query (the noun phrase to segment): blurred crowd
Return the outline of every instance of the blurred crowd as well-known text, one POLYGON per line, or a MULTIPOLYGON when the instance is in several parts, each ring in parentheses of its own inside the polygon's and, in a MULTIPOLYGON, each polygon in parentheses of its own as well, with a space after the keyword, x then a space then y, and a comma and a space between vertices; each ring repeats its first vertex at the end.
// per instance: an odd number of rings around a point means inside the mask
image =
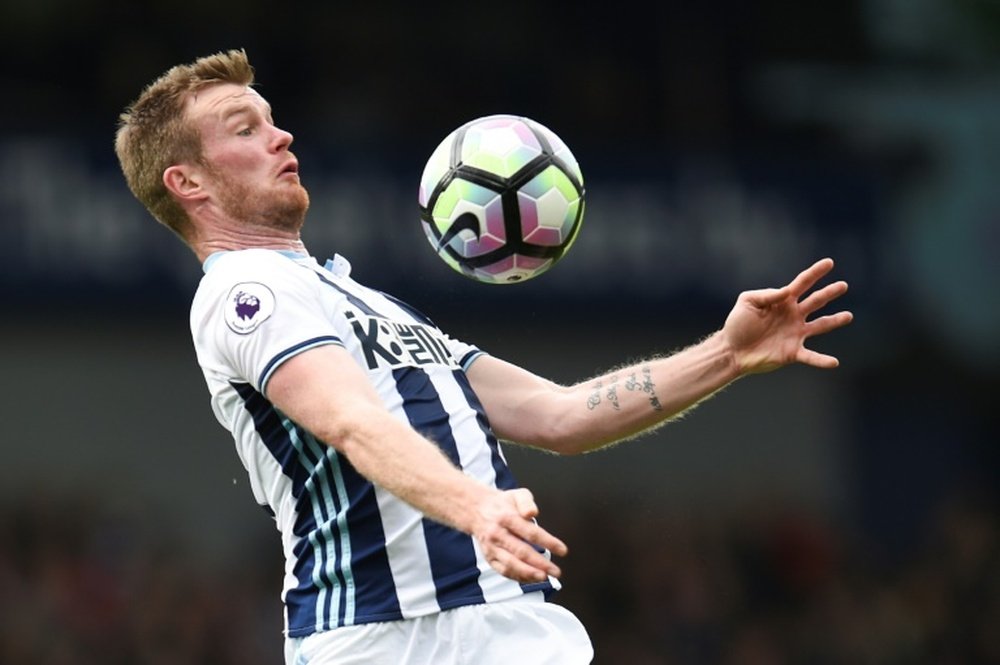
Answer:
POLYGON ((720 520, 689 514, 662 521, 652 509, 637 514, 631 505, 612 510, 587 509, 579 513, 588 517, 575 523, 578 533, 565 535, 579 546, 563 567, 569 583, 560 601, 572 608, 590 628, 600 663, 639 665, 696 664, 752 665, 950 665, 1000 662, 1000 549, 997 520, 988 507, 964 501, 943 503, 922 531, 920 545, 903 554, 891 554, 875 540, 820 514, 771 507, 720 520), (600 533, 600 548, 592 545, 600 533))
POLYGON ((139 519, 81 497, 41 500, 28 507, 6 506, 0 517, 0 663, 7 665, 43 663, 50 665, 207 665, 280 663, 281 617, 278 596, 281 562, 269 559, 269 551, 251 552, 225 567, 208 565, 198 556, 180 547, 158 530, 157 519, 139 519))
MULTIPOLYGON (((692 514, 663 515, 657 508, 615 504, 597 499, 551 507, 545 524, 573 545, 573 553, 563 561, 565 589, 556 598, 583 619, 596 643, 596 664, 668 664, 779 665, 898 664, 971 665, 1000 662, 1000 544, 996 514, 989 505, 967 501, 945 501, 926 523, 919 545, 901 554, 888 554, 876 541, 817 513, 771 508, 723 518, 692 514)), ((250 665, 281 662, 278 542, 221 566, 209 564, 157 532, 155 520, 127 517, 80 499, 40 501, 30 507, 6 505, 0 512, 0 663, 63 665, 175 664, 250 665)))

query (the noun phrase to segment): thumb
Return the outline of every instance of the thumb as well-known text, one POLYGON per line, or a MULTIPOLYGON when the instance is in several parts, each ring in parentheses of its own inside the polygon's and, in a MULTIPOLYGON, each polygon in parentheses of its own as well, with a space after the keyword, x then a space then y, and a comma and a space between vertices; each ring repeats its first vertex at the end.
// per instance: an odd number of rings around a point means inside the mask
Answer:
POLYGON ((526 519, 533 519, 538 515, 539 511, 532 494, 529 489, 523 488, 510 491, 514 500, 515 506, 519 514, 526 519))
POLYGON ((787 286, 779 289, 773 288, 750 291, 745 293, 746 300, 752 305, 761 308, 765 308, 780 302, 787 296, 789 290, 787 286))

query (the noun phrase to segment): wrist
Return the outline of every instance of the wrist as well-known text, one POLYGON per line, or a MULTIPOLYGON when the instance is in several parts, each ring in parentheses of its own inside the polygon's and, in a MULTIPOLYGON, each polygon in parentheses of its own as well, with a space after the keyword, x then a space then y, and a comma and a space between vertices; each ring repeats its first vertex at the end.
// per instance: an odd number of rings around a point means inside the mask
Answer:
POLYGON ((477 481, 465 475, 465 481, 460 489, 449 502, 453 511, 454 521, 452 526, 470 535, 477 533, 481 528, 486 518, 484 508, 500 491, 477 481))
POLYGON ((703 343, 711 354, 717 357, 725 382, 730 382, 740 378, 748 373, 745 366, 741 361, 740 355, 730 342, 724 330, 719 330, 706 338, 703 343))

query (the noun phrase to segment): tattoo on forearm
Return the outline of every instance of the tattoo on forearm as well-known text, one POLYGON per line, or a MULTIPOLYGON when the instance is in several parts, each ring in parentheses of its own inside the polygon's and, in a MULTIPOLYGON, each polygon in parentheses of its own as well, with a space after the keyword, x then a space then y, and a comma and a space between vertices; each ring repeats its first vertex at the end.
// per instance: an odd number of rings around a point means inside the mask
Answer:
POLYGON ((647 366, 642 368, 643 376, 643 383, 642 387, 643 391, 647 393, 651 407, 657 411, 661 411, 662 407, 655 393, 655 388, 652 381, 650 368, 647 366))
POLYGON ((636 379, 635 373, 630 374, 625 384, 626 390, 632 391, 641 390, 642 386, 636 379))
POLYGON ((601 381, 597 381, 594 386, 594 391, 588 398, 587 403, 587 407, 589 410, 593 410, 600 404, 602 383, 601 381))
POLYGON ((607 398, 615 410, 620 410, 620 406, 617 393, 617 382, 613 382, 608 388, 606 394, 607 398))
POLYGON ((646 393, 650 406, 657 411, 662 411, 662 406, 655 392, 655 385, 652 380, 650 367, 646 366, 641 369, 642 378, 640 380, 635 372, 630 374, 625 383, 625 388, 630 391, 636 391, 646 393))
POLYGON ((652 409, 661 412, 663 408, 656 394, 650 368, 646 366, 637 371, 630 372, 622 384, 616 374, 607 378, 608 385, 605 386, 604 380, 598 380, 592 385, 593 390, 587 400, 587 408, 592 411, 599 406, 603 399, 607 400, 613 409, 620 411, 621 407, 618 390, 621 384, 626 391, 644 393, 652 409))

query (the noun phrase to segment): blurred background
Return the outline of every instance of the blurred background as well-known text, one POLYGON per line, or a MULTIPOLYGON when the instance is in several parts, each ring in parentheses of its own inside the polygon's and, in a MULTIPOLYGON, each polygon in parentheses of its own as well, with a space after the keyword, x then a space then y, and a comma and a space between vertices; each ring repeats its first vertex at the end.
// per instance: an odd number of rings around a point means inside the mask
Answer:
POLYGON ((271 520, 255 505, 228 434, 215 422, 189 337, 186 311, 201 271, 192 254, 147 215, 126 189, 111 148, 118 113, 168 67, 228 48, 246 48, 279 126, 291 131, 313 204, 304 238, 315 256, 347 255, 358 279, 410 301, 452 334, 558 381, 576 381, 626 361, 683 347, 720 326, 739 290, 779 285, 818 257, 834 256, 856 323, 812 345, 842 358, 835 372, 798 367, 743 380, 655 436, 570 460, 507 447, 514 474, 537 494, 544 524, 570 544, 559 601, 585 620, 601 664, 1000 663, 996 400, 1000 389, 1000 9, 994 0, 904 0, 640 2, 366 3, 210 1, 193 5, 117 1, 9 0, 0 5, 0 358, 3 369, 0 483, 0 663, 280 663, 280 544, 271 520), (550 127, 570 145, 587 178, 588 206, 582 233, 558 267, 530 283, 494 288, 462 279, 434 257, 419 228, 415 191, 424 162, 438 142, 466 120, 494 113, 524 114, 550 127))

